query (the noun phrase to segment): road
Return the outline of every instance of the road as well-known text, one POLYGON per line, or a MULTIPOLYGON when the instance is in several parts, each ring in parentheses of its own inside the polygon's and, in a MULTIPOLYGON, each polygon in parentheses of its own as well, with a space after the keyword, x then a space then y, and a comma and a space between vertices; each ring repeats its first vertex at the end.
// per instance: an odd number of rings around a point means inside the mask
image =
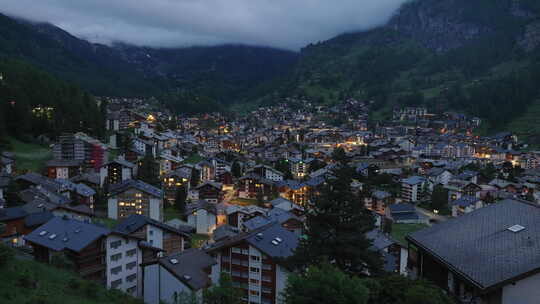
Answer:
POLYGON ((428 210, 421 208, 417 206, 418 207, 415 207, 417 211, 418 212, 423 215, 429 218, 431 223, 431 221, 442 222, 447 220, 450 219, 446 216, 439 215, 432 212, 428 210))

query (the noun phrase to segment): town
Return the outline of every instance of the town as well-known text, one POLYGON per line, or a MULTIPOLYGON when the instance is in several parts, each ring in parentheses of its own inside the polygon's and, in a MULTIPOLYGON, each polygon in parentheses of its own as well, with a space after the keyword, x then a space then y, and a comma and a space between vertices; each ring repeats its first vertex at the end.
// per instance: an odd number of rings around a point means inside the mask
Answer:
POLYGON ((47 148, 50 156, 35 170, 24 169, 16 152, 3 151, 0 160, 0 237, 21 258, 75 271, 80 277, 120 291, 148 304, 181 303, 185 297, 197 302, 209 290, 223 284, 224 274, 242 303, 283 304, 296 269, 306 269, 290 265, 302 252, 307 260, 322 261, 316 250, 338 269, 372 279, 383 273, 408 280, 426 279, 431 289, 457 303, 537 303, 539 298, 540 240, 540 154, 515 134, 505 132, 490 136, 479 136, 482 119, 455 112, 440 112, 424 107, 394 107, 391 120, 372 121, 372 102, 349 98, 334 106, 325 106, 303 99, 288 99, 244 113, 206 113, 192 116, 178 115, 156 104, 156 100, 125 98, 98 98, 98 102, 106 105, 106 137, 99 139, 83 132, 63 134, 52 140, 47 148), (343 255, 366 247, 365 260, 333 254, 341 249, 343 255), (381 261, 378 268, 368 262, 371 253, 381 261), (353 225, 343 229, 342 218, 350 218, 353 225), (344 216, 334 223, 336 212, 344 216))

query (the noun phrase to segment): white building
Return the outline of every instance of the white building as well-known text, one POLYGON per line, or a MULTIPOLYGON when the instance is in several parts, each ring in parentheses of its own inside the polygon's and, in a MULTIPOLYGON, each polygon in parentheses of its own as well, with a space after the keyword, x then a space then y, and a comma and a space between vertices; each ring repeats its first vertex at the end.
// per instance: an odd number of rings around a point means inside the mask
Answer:
POLYGON ((216 264, 216 260, 203 251, 196 249, 189 249, 182 253, 172 255, 143 265, 144 269, 144 302, 147 304, 157 304, 164 303, 171 304, 179 302, 181 298, 195 294, 198 299, 201 299, 203 290, 212 284, 209 273, 211 272, 212 266, 216 264))
POLYGON ((107 288, 112 288, 121 290, 133 296, 142 296, 142 290, 138 287, 142 285, 141 269, 139 266, 142 262, 142 251, 139 247, 137 238, 122 234, 113 232, 107 236, 106 243, 106 266, 107 288))
POLYGON ((187 211, 186 212, 188 221, 188 225, 195 228, 197 234, 210 234, 216 229, 218 222, 217 210, 215 204, 209 203, 203 200, 199 200, 198 202, 190 204, 186 207, 187 211))

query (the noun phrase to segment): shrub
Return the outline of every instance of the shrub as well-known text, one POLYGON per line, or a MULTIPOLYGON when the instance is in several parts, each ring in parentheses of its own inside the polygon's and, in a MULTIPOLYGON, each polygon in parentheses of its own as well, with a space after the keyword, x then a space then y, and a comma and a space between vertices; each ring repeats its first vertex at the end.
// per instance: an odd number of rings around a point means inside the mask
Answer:
POLYGON ((14 257, 14 253, 13 249, 8 246, 4 244, 0 243, 0 267, 3 267, 9 263, 14 257))

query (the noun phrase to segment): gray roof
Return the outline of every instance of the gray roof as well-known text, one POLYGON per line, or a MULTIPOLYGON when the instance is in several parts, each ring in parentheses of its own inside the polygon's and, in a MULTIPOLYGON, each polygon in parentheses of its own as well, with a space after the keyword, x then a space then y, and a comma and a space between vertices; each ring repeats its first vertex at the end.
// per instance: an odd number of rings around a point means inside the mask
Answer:
POLYGON ((211 246, 208 250, 210 252, 221 249, 221 248, 233 246, 243 241, 247 242, 272 258, 282 259, 291 256, 299 243, 299 239, 294 233, 287 230, 277 223, 273 223, 259 228, 249 232, 245 232, 216 243, 211 246), (272 242, 277 238, 281 238, 281 242, 276 245, 272 242))
POLYGON ((461 274, 482 289, 488 288, 507 281, 527 273, 540 270, 540 216, 540 207, 524 201, 505 200, 467 214, 456 219, 444 222, 411 234, 406 238, 429 252, 453 269, 461 274), (508 228, 515 225, 526 227, 521 231, 512 233, 508 228))
POLYGON ((293 254, 299 243, 298 237, 293 233, 284 228, 280 224, 276 223, 268 226, 261 230, 256 230, 257 233, 251 234, 246 238, 246 241, 267 255, 273 258, 287 258, 293 254), (283 240, 276 245, 273 243, 276 238, 283 240))
POLYGON ((414 185, 419 184, 425 182, 425 178, 418 176, 412 176, 408 178, 402 180, 402 182, 410 185, 414 185))
POLYGON ((106 166, 107 166, 111 164, 118 164, 124 167, 130 168, 133 169, 137 166, 136 165, 132 163, 120 158, 117 158, 113 160, 109 162, 108 162, 101 167, 106 166))
POLYGON ((142 227, 146 225, 151 225, 162 229, 166 231, 184 235, 192 230, 192 228, 187 226, 180 226, 176 228, 167 224, 157 221, 142 215, 133 214, 123 220, 115 226, 113 230, 125 234, 130 234, 138 230, 142 227))
POLYGON ((79 252, 96 240, 109 234, 110 230, 106 228, 93 224, 62 217, 55 217, 26 236, 25 235, 25 240, 48 248, 56 251, 69 250, 79 252), (52 235, 55 237, 51 239, 52 235), (45 232, 42 236, 42 232, 45 232))
POLYGON ((158 262, 161 265, 183 283, 195 291, 209 286, 211 282, 209 275, 203 270, 216 264, 216 260, 202 250, 192 248, 180 253, 175 254, 159 259, 158 262), (173 264, 170 260, 175 259, 177 263, 173 264))
POLYGON ((372 248, 379 250, 383 250, 388 247, 395 243, 396 242, 392 240, 378 229, 375 229, 365 234, 367 238, 372 241, 372 248))
POLYGON ((4 208, 0 209, 0 222, 24 218, 28 213, 25 211, 20 207, 14 207, 10 208, 4 208))
POLYGON ((43 212, 38 212, 32 213, 25 217, 24 223, 26 227, 34 227, 39 226, 47 222, 54 217, 53 213, 49 211, 41 211, 43 212))
POLYGON ((133 188, 159 198, 163 198, 163 194, 162 190, 144 182, 139 180, 135 180, 131 179, 132 180, 126 180, 119 184, 111 185, 110 194, 108 195, 115 195, 126 191, 133 188))

